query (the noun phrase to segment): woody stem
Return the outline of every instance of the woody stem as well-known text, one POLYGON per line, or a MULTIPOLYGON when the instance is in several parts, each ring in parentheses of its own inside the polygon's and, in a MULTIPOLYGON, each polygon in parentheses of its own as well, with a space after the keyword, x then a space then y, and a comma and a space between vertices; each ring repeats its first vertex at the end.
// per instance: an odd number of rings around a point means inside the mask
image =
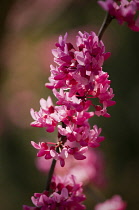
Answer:
MULTIPOLYGON (((48 175, 46 187, 45 189, 47 189, 45 190, 49 192, 50 190, 51 183, 52 177, 54 173, 54 170, 56 165, 56 161, 57 160, 53 159, 50 169, 48 175)), ((63 144, 65 143, 67 139, 66 136, 61 136, 63 135, 60 136, 61 140, 61 144, 65 145, 63 144)), ((56 151, 58 154, 59 152, 59 146, 57 146, 56 151)), ((62 127, 65 128, 66 126, 62 121, 62 127)))
POLYGON ((108 13, 107 13, 103 22, 98 33, 98 37, 100 41, 105 31, 111 22, 114 18, 113 16, 112 16, 108 13))

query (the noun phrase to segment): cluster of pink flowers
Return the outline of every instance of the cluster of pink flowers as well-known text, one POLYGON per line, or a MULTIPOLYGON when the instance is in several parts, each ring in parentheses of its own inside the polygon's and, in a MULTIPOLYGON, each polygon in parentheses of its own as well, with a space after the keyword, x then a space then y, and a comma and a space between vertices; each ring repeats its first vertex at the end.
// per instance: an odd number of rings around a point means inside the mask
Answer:
POLYGON ((23 206, 23 210, 57 210, 55 209, 62 210, 82 210, 86 209, 84 205, 81 202, 85 200, 85 196, 82 191, 82 186, 81 184, 76 182, 75 178, 72 174, 72 176, 66 176, 64 179, 62 176, 62 180, 60 177, 53 177, 52 181, 51 182, 51 189, 52 191, 50 195, 48 191, 44 191, 43 193, 35 193, 34 196, 31 197, 31 199, 33 203, 36 207, 30 207, 25 205, 23 206))
POLYGON ((129 28, 135 31, 139 31, 139 16, 136 15, 139 10, 139 0, 129 0, 131 1, 125 0, 106 0, 104 1, 98 1, 99 5, 105 10, 109 12, 109 14, 118 20, 119 24, 122 24, 123 22, 127 22, 129 28), (135 17, 137 16, 137 18, 135 17))
POLYGON ((102 66, 104 62, 110 55, 110 53, 105 53, 105 47, 102 41, 100 41, 97 35, 93 32, 89 33, 85 32, 79 32, 79 34, 76 38, 76 48, 70 43, 66 43, 67 35, 66 33, 63 39, 61 35, 59 38, 59 43, 56 43, 57 49, 52 50, 54 57, 54 61, 59 65, 55 67, 51 66, 51 75, 49 79, 50 83, 46 83, 46 87, 53 89, 54 94, 58 100, 57 105, 63 105, 67 106, 67 109, 74 109, 78 112, 85 110, 91 106, 89 105, 93 105, 95 109, 95 114, 99 116, 101 115, 109 118, 109 114, 107 112, 107 107, 113 105, 115 102, 112 101, 113 96, 113 92, 110 86, 110 80, 108 80, 108 74, 102 71, 102 66), (103 106, 93 104, 91 98, 98 98, 99 103, 103 106), (58 92, 54 89, 57 89, 60 88, 60 92, 58 92))
POLYGON ((88 147, 98 147, 105 137, 101 136, 100 137, 101 129, 95 125, 91 128, 88 120, 95 115, 99 116, 110 117, 107 111, 107 107, 114 105, 115 103, 112 99, 114 95, 111 87, 110 89, 110 80, 108 80, 109 75, 101 69, 104 62, 110 55, 110 53, 105 53, 105 48, 103 43, 94 32, 88 33, 86 32, 82 33, 80 32, 76 39, 76 48, 70 43, 66 42, 67 34, 62 39, 62 36, 59 37, 59 43, 56 43, 56 49, 52 50, 54 56, 54 60, 57 65, 57 67, 51 66, 51 75, 49 79, 50 83, 46 83, 46 87, 52 89, 54 94, 58 100, 57 102, 57 106, 54 106, 50 97, 47 100, 43 99, 40 100, 40 109, 38 113, 31 108, 31 114, 34 120, 30 125, 37 127, 45 127, 47 132, 53 132, 57 127, 58 133, 58 137, 57 142, 52 145, 48 142, 41 142, 38 144, 32 141, 32 145, 37 149, 39 149, 37 156, 43 156, 47 159, 51 159, 60 160, 61 166, 65 166, 65 160, 69 155, 73 155, 75 159, 82 160, 87 157, 83 154, 87 151, 88 147), (77 146, 73 147, 69 146, 71 142, 76 142, 77 146), (91 106, 93 107, 94 111, 88 111, 91 106), (94 98, 98 100, 97 105, 93 100, 94 98))
MULTIPOLYGON (((84 185, 87 183, 92 182, 99 186, 105 182, 104 176, 102 177, 102 172, 104 175, 104 163, 100 157, 91 149, 99 146, 104 139, 101 135, 101 128, 98 128, 97 125, 90 126, 89 119, 95 116, 111 117, 106 108, 115 104, 115 101, 112 100, 114 96, 113 91, 111 87, 108 73, 103 71, 103 65, 105 60, 109 58, 110 54, 109 52, 105 52, 105 47, 102 41, 100 40, 105 29, 103 25, 98 37, 94 32, 79 32, 76 38, 76 47, 71 43, 67 42, 67 32, 64 37, 60 36, 59 41, 56 45, 56 49, 52 50, 56 66, 51 65, 51 74, 49 78, 49 82, 44 85, 48 88, 51 89, 57 100, 56 105, 54 105, 50 96, 46 100, 42 98, 40 101, 40 109, 38 112, 31 108, 31 115, 34 121, 31 124, 31 126, 45 128, 47 132, 52 133, 57 129, 57 133, 58 133, 56 142, 48 142, 48 141, 36 143, 33 140, 31 143, 34 148, 38 150, 37 157, 41 157, 44 161, 48 160, 47 169, 48 170, 49 160, 52 164, 48 176, 47 188, 41 193, 36 193, 31 197, 34 207, 24 205, 22 210, 83 210, 87 208, 81 203, 85 200, 85 196, 83 193, 82 185, 79 181, 82 181, 84 185), (58 164, 61 164, 55 167, 56 160, 59 160, 58 164), (61 176, 52 176, 55 173, 61 176), (74 175, 78 177, 78 182, 77 182, 74 175), (66 167, 61 171, 65 165, 66 167)), ((105 23, 108 24, 108 18, 112 19, 116 18, 121 25, 124 21, 128 23, 128 27, 135 31, 139 31, 139 17, 135 18, 139 9, 139 0, 133 0, 129 1, 125 0, 99 0, 98 2, 103 9, 109 12, 105 23)), ((98 204, 94 208, 94 210, 126 210, 126 203, 122 200, 120 196, 116 195, 110 199, 98 204)), ((38 167, 44 170, 44 167, 40 166, 41 162, 38 161, 38 167)))
MULTIPOLYGON (((34 120, 31 124, 31 126, 45 128, 47 132, 54 132, 56 128, 58 132, 57 142, 42 142, 36 143, 32 140, 31 145, 38 150, 37 157, 43 157, 48 160, 52 159, 59 160, 61 166, 65 167, 65 159, 69 158, 73 158, 76 160, 84 160, 89 155, 84 154, 88 151, 88 147, 94 148, 99 146, 100 142, 104 140, 104 136, 100 136, 101 128, 99 128, 95 125, 91 128, 88 120, 95 115, 99 116, 110 117, 107 111, 107 107, 114 105, 116 103, 112 99, 114 96, 112 88, 110 88, 110 80, 108 80, 109 75, 101 69, 104 62, 110 55, 110 53, 105 53, 105 48, 103 43, 94 32, 89 33, 85 32, 83 33, 79 32, 76 41, 76 47, 66 41, 67 37, 67 33, 63 39, 61 35, 59 38, 59 43, 56 43, 56 49, 52 50, 54 56, 54 60, 57 65, 56 67, 51 66, 51 75, 49 79, 50 83, 46 83, 46 87, 52 89, 53 93, 57 99, 57 105, 54 106, 50 96, 47 100, 43 99, 40 100, 40 110, 37 112, 31 109, 31 115, 34 120), (92 107, 93 111, 88 110, 92 107), (95 102, 97 98, 97 103, 95 102)), ((49 191, 45 191, 42 193, 35 193, 32 198, 32 202, 36 207, 23 206, 23 210, 45 210, 49 209, 70 210, 85 209, 85 206, 80 203, 86 199, 82 192, 82 188, 80 184, 76 184, 75 177, 71 174, 71 178, 65 181, 61 178, 53 178, 50 184, 52 192, 49 196, 49 191)), ((92 177, 93 172, 88 169, 88 179, 97 180, 96 176, 92 177)), ((99 170, 97 163, 93 170, 99 170)), ((89 162, 85 162, 85 164, 93 163, 88 159, 89 162)))
POLYGON ((125 210, 127 205, 125 201, 123 201, 121 197, 118 195, 113 196, 111 199, 105 201, 105 202, 97 204, 94 209, 95 210, 125 210))

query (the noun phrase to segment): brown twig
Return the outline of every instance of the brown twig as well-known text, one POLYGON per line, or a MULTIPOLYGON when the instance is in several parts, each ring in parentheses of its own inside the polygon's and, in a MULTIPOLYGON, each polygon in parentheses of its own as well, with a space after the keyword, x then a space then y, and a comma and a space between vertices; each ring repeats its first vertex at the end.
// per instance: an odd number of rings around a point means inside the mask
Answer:
MULTIPOLYGON (((46 188, 46 192, 47 190, 49 193, 50 190, 51 182, 54 172, 54 170, 56 165, 56 161, 57 160, 53 159, 50 169, 48 175, 46 186, 45 190, 46 188)), ((65 136, 60 135, 60 138, 59 136, 59 134, 58 135, 58 139, 59 137, 60 139, 59 141, 59 145, 57 145, 56 150, 57 153, 59 153, 60 146, 61 147, 62 147, 66 141, 67 139, 67 137, 65 136)), ((66 126, 62 121, 62 127, 65 128, 66 128, 66 126)))
POLYGON ((102 24, 98 33, 98 37, 100 41, 105 31, 111 22, 114 18, 113 16, 112 16, 108 13, 107 13, 105 18, 102 24))

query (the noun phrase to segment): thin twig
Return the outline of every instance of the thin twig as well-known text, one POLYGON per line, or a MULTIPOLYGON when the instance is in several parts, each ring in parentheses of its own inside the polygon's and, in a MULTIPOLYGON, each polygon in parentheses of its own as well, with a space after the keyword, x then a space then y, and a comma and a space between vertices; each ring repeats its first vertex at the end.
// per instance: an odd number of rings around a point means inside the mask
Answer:
POLYGON ((45 187, 46 191, 48 191, 49 193, 51 182, 51 181, 54 171, 56 163, 56 161, 57 160, 53 159, 50 170, 49 171, 48 177, 47 180, 46 189, 45 187))
MULTIPOLYGON (((46 192, 47 190, 49 193, 50 189, 51 182, 54 172, 54 170, 56 165, 56 161, 57 160, 53 159, 50 169, 48 175, 46 186, 45 190, 46 188, 46 192)), ((61 145, 65 145, 63 144, 67 141, 67 137, 65 136, 60 135, 61 141, 61 145)), ((58 154, 59 152, 59 146, 57 146, 56 151, 58 154)), ((66 128, 66 126, 62 121, 62 127, 65 128, 66 128)))
POLYGON ((102 37, 109 24, 111 23, 112 19, 114 19, 113 15, 112 17, 109 13, 107 13, 105 18, 103 22, 101 27, 100 28, 99 32, 98 33, 98 37, 100 41, 102 37))

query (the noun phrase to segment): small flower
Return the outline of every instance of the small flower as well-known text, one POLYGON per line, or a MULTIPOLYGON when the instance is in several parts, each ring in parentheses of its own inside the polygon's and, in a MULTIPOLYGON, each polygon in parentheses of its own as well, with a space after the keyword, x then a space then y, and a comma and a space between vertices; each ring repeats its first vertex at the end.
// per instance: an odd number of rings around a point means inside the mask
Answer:
POLYGON ((75 147, 71 147, 68 145, 62 145, 61 144, 62 148, 59 147, 58 146, 55 142, 55 146, 48 147, 47 143, 45 142, 39 142, 38 144, 32 141, 31 142, 32 146, 40 151, 37 153, 37 157, 44 157, 46 159, 52 159, 59 160, 60 162, 61 167, 64 167, 65 163, 65 159, 67 159, 69 155, 73 155, 74 158, 78 160, 82 160, 86 158, 87 157, 83 154, 88 150, 88 147, 79 147, 81 148, 75 147), (58 152, 57 149, 57 147, 58 148, 58 152))
POLYGON ((60 162, 61 167, 64 167, 65 163, 65 159, 68 158, 68 150, 65 146, 60 153, 58 153, 54 150, 52 150, 50 151, 51 155, 55 160, 59 160, 60 162))
POLYGON ((51 147, 49 150, 49 147, 48 147, 46 142, 39 142, 39 144, 38 144, 33 141, 31 141, 32 146, 40 151, 37 153, 37 157, 41 157, 44 156, 46 160, 47 159, 51 159, 52 158, 51 151, 52 150, 54 150, 54 147, 51 147))
POLYGON ((84 152, 85 154, 88 149, 88 147, 82 147, 79 149, 76 147, 72 148, 69 148, 68 151, 69 154, 73 155, 76 160, 82 160, 86 159, 86 155, 85 157, 84 152))
POLYGON ((104 201, 106 202, 100 203, 96 205, 94 210, 125 210, 127 205, 126 206, 126 202, 122 200, 122 198, 118 195, 113 196, 111 199, 104 201))
POLYGON ((65 105, 69 111, 69 109, 74 109, 78 112, 80 112, 89 108, 90 106, 91 104, 92 106, 92 102, 87 100, 83 100, 80 98, 78 98, 78 95, 74 95, 70 97, 69 94, 69 92, 64 92, 63 88, 62 90, 61 88, 59 93, 56 89, 53 89, 53 92, 57 99, 58 99, 57 104, 60 105, 65 105))
POLYGON ((30 112, 32 117, 35 121, 31 123, 31 126, 38 127, 46 127, 47 132, 53 132, 59 120, 59 119, 56 112, 55 113, 55 109, 53 105, 50 97, 48 97, 47 102, 45 99, 41 99, 40 102, 41 107, 39 111, 40 112, 35 112, 34 109, 31 109, 30 112))
POLYGON ((41 107, 40 108, 39 112, 34 111, 32 108, 30 112, 32 117, 35 121, 31 123, 31 126, 36 127, 45 127, 47 132, 53 132, 58 124, 60 122, 68 115, 67 110, 65 106, 53 106, 50 97, 48 97, 47 102, 45 99, 41 99, 40 102, 41 107))
POLYGON ((90 126, 88 122, 87 121, 83 123, 85 124, 76 124, 70 125, 70 124, 64 128, 60 125, 58 126, 58 130, 60 134, 67 137, 67 141, 68 140, 71 142, 75 142, 79 143, 82 147, 84 147, 88 146, 94 148, 100 146, 100 142, 104 140, 104 137, 102 136, 100 136, 101 130, 101 128, 99 128, 95 125, 94 124, 93 129, 90 129, 90 126))

